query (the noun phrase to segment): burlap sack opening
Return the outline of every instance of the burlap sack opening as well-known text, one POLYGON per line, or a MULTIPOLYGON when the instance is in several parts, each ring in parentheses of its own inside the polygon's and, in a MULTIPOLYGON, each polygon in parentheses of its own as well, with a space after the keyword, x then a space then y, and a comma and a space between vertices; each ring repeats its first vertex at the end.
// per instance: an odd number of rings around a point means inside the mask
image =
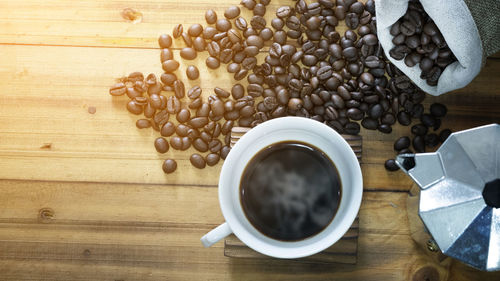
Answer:
POLYGON ((380 42, 388 59, 402 71, 419 87, 426 92, 433 95, 440 95, 464 87, 471 82, 481 69, 487 56, 500 50, 500 0, 420 0, 423 7, 439 28, 450 48, 455 55, 458 61, 449 65, 443 72, 436 86, 429 86, 420 76, 420 69, 418 65, 410 68, 401 61, 396 60, 390 57, 389 50, 393 48, 392 37, 389 32, 392 25, 406 13, 409 0, 376 0, 377 31, 380 42))

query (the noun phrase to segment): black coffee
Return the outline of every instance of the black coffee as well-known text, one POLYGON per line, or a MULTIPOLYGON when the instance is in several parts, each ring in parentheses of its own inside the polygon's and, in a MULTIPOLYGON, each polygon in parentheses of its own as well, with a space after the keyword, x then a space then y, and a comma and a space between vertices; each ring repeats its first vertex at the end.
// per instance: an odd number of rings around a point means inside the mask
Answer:
POLYGON ((274 239, 288 241, 295 241, 307 238, 320 232, 331 222, 339 206, 341 195, 341 181, 335 165, 322 151, 308 144, 296 142, 281 142, 269 146, 257 153, 246 166, 240 184, 240 200, 246 216, 253 226, 263 234, 274 239))

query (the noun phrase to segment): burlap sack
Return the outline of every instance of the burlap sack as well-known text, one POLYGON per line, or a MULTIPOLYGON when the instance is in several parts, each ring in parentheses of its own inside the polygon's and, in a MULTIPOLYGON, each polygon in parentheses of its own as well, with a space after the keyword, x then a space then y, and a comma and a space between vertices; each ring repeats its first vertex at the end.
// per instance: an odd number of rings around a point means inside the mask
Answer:
POLYGON ((447 66, 439 79, 437 86, 429 86, 426 81, 420 78, 420 69, 418 65, 410 68, 402 61, 396 60, 390 57, 389 52, 394 46, 390 32, 390 27, 401 17, 406 13, 409 0, 376 0, 377 29, 378 37, 388 59, 409 77, 419 87, 426 92, 433 95, 440 95, 464 87, 471 82, 481 69, 487 56, 500 50, 500 0, 419 0, 425 10, 439 28, 449 47, 456 57, 458 61, 447 66))

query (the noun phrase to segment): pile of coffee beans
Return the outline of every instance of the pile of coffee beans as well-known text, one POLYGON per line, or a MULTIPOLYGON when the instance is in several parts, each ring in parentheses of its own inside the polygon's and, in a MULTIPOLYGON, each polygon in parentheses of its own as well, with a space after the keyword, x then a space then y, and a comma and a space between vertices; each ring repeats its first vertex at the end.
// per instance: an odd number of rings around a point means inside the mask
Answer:
POLYGON ((390 51, 390 56, 397 60, 403 60, 408 67, 413 67, 418 64, 421 70, 421 79, 425 79, 428 85, 432 86, 436 86, 443 71, 448 65, 456 61, 455 57, 449 48, 443 36, 434 22, 425 11, 419 1, 410 1, 408 4, 408 9, 404 16, 391 26, 390 33, 393 37, 392 41, 395 46, 390 51))
MULTIPOLYGON (((438 103, 433 103, 430 107, 430 113, 423 113, 420 117, 420 123, 416 124, 411 127, 412 139, 410 137, 406 136, 401 137, 394 142, 394 149, 398 154, 417 153, 422 153, 426 152, 426 149, 434 150, 449 137, 452 132, 450 129, 444 129, 437 133, 441 126, 441 119, 447 114, 447 109, 445 105, 438 103)), ((386 170, 391 171, 395 171, 400 170, 394 159, 388 159, 385 163, 386 170)))
MULTIPOLYGON (((127 78, 111 87, 110 94, 114 96, 127 95, 130 99, 127 108, 131 113, 145 116, 136 122, 138 128, 153 128, 161 134, 154 144, 158 153, 166 153, 169 149, 186 150, 192 146, 203 155, 196 153, 190 156, 190 163, 197 168, 216 165, 220 159, 225 159, 230 150, 230 131, 233 126, 252 127, 271 119, 286 116, 298 116, 313 119, 328 125, 339 133, 358 134, 362 127, 388 134, 392 132, 392 126, 398 122, 405 126, 422 117, 425 94, 412 83, 409 78, 387 60, 376 35, 375 1, 367 0, 364 4, 355 0, 320 0, 308 4, 305 0, 295 1, 294 6, 280 6, 275 13, 276 17, 268 23, 264 17, 270 0, 241 0, 241 6, 252 11, 253 17, 247 20, 240 15, 241 11, 237 6, 228 7, 222 16, 211 10, 206 11, 205 18, 207 25, 193 24, 186 31, 182 24, 175 25, 171 35, 166 34, 159 36, 158 43, 161 49, 160 60, 164 73, 158 78, 152 73, 146 77, 140 72, 131 73, 127 78), (198 85, 188 89, 176 74, 180 63, 174 59, 171 48, 175 40, 183 43, 180 53, 181 58, 187 61, 195 59, 199 52, 208 52, 206 66, 210 69, 218 69, 223 63, 236 82, 230 89, 214 87, 213 94, 204 99, 202 95, 202 88, 198 85), (349 29, 342 34, 335 29, 343 20, 349 29), (263 61, 256 55, 268 49, 263 61), (248 83, 238 82, 246 78, 248 83)), ((190 65, 185 69, 188 79, 196 81, 200 74, 196 65, 190 65)), ((174 159, 166 159, 162 168, 167 173, 174 172, 177 166, 174 159)))

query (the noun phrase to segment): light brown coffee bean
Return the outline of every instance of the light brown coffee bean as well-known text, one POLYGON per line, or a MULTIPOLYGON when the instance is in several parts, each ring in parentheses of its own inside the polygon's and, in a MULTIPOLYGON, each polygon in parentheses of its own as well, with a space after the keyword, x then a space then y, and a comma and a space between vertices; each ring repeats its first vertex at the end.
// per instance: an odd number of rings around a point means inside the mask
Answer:
POLYGON ((203 29, 202 25, 197 23, 195 23, 190 26, 188 30, 188 35, 192 37, 197 37, 202 33, 203 29))
POLYGON ((193 47, 196 51, 201 52, 205 50, 206 43, 204 39, 201 37, 196 37, 193 41, 193 47))
POLYGON ((120 82, 121 83, 117 83, 111 87, 109 91, 110 95, 115 96, 119 96, 124 95, 127 91, 126 85, 124 83, 120 82))
POLYGON ((224 106, 222 101, 220 100, 216 100, 210 104, 210 108, 214 115, 217 116, 222 116, 224 113, 224 106))
POLYGON ((182 24, 177 24, 176 26, 175 24, 172 34, 174 38, 176 38, 180 37, 183 32, 183 28, 182 24))
POLYGON ((219 61, 216 57, 210 56, 206 59, 206 64, 208 68, 212 69, 216 69, 220 66, 220 62, 219 61))
POLYGON ((171 50, 167 48, 161 50, 161 54, 160 58, 162 63, 167 60, 169 60, 173 59, 173 54, 171 50))
POLYGON ((168 121, 161 127, 160 134, 165 137, 168 137, 174 134, 175 132, 175 126, 172 122, 168 121))
POLYGON ((127 110, 132 113, 136 115, 138 115, 142 113, 143 111, 143 106, 139 105, 134 101, 130 101, 127 105, 127 110))
POLYGON ((230 95, 231 94, 227 91, 219 87, 215 87, 214 90, 215 94, 220 98, 224 98, 224 99, 229 97, 230 95))
POLYGON ((188 134, 190 128, 187 126, 182 124, 178 124, 175 130, 176 134, 180 137, 186 137, 188 134))
POLYGON ((250 35, 246 40, 247 45, 250 46, 255 46, 259 48, 260 50, 264 45, 264 40, 260 37, 256 35, 250 35))
POLYGON ((173 73, 163 73, 160 78, 160 79, 164 85, 171 86, 173 86, 174 82, 177 80, 177 76, 173 73))
POLYGON ((201 169, 205 168, 206 164, 205 159, 199 154, 195 153, 190 156, 190 161, 193 166, 199 169, 201 169))
POLYGON ((235 24, 236 28, 242 31, 245 31, 247 27, 247 21, 242 17, 238 17, 237 19, 236 17, 235 24))
POLYGON ((220 160, 220 156, 218 154, 214 153, 211 153, 207 155, 205 160, 208 166, 212 166, 216 165, 219 161, 220 160))
POLYGON ((237 83, 238 84, 234 84, 231 90, 231 94, 233 98, 234 99, 236 100, 241 98, 243 97, 245 93, 245 89, 244 88, 241 84, 237 83))
POLYGON ((194 128, 200 128, 208 124, 208 118, 206 117, 194 117, 189 121, 189 125, 193 127, 194 128))
POLYGON ((231 22, 226 19, 218 19, 216 22, 216 29, 221 32, 227 32, 230 28, 231 30, 231 22))
POLYGON ((224 107, 225 111, 230 111, 234 110, 235 106, 235 101, 233 100, 226 100, 228 101, 224 102, 224 107))
POLYGON ((204 140, 200 138, 196 138, 193 142, 193 147, 197 150, 201 152, 207 152, 208 150, 208 145, 204 140))
POLYGON ((136 127, 140 129, 149 128, 151 127, 151 124, 149 120, 147 119, 138 119, 136 122, 136 127))
POLYGON ((167 60, 162 63, 162 67, 165 72, 169 73, 173 72, 178 69, 179 65, 179 64, 176 60, 170 59, 172 60, 167 60))
POLYGON ((155 149, 156 149, 158 153, 165 153, 169 150, 169 146, 168 143, 165 138, 161 137, 157 138, 156 138, 154 142, 155 149))
MULTIPOLYGON (((176 80, 174 83, 174 89, 175 97, 178 99, 182 99, 185 95, 185 87, 184 83, 180 80, 176 80)), ((168 105, 168 100, 167 103, 168 105)))
POLYGON ((211 9, 210 9, 205 12, 205 19, 208 24, 214 24, 217 20, 217 15, 215 11, 211 9))
POLYGON ((236 63, 231 63, 227 65, 227 71, 230 73, 234 73, 238 72, 241 68, 241 65, 236 63))
POLYGON ((166 110, 171 114, 175 114, 180 111, 181 105, 179 99, 175 96, 170 96, 167 100, 167 105, 166 110))
POLYGON ((147 118, 151 118, 155 115, 156 111, 155 107, 154 109, 148 102, 144 108, 144 116, 147 118))
POLYGON ((225 147, 224 145, 220 151, 220 156, 222 159, 226 159, 231 149, 230 147, 226 145, 225 147))
POLYGON ((187 106, 191 109, 198 109, 203 103, 202 99, 200 98, 202 97, 199 97, 195 99, 187 106))
POLYGON ((187 60, 192 60, 196 58, 197 57, 197 53, 196 50, 190 47, 186 47, 181 49, 180 54, 181 57, 187 60))
POLYGON ((257 16, 264 16, 266 12, 266 6, 261 3, 257 3, 259 4, 256 4, 253 10, 253 14, 257 16))
POLYGON ((202 94, 202 90, 200 86, 194 86, 188 90, 187 95, 190 99, 197 99, 202 94))
POLYGON ((195 66, 192 65, 188 66, 186 70, 186 74, 189 80, 194 80, 198 79, 200 74, 198 68, 195 66))
POLYGON ((168 173, 173 173, 176 169, 177 168, 177 164, 175 160, 171 159, 166 159, 163 164, 162 167, 164 173, 170 174, 168 173))
POLYGON ((176 118, 178 122, 183 123, 187 122, 190 118, 190 111, 186 109, 182 109, 177 113, 176 118))
POLYGON ((220 124, 221 123, 215 123, 215 126, 212 133, 212 137, 214 138, 218 138, 220 136, 222 128, 220 124))
POLYGON ((163 34, 159 36, 158 41, 160 48, 170 48, 172 44, 172 39, 170 35, 166 34, 163 34))
POLYGON ((246 69, 241 69, 241 70, 234 74, 234 79, 238 81, 242 80, 243 79, 247 76, 248 72, 248 70, 246 69))
POLYGON ((182 142, 181 150, 184 151, 188 149, 191 145, 191 141, 189 137, 185 136, 184 138, 183 136, 181 140, 182 142))
POLYGON ((197 117, 208 117, 209 115, 210 109, 210 105, 206 103, 202 103, 202 105, 197 109, 196 114, 197 117))
POLYGON ((240 12, 240 11, 239 7, 235 6, 231 6, 227 8, 224 14, 224 16, 228 19, 233 19, 239 16, 240 12))
POLYGON ((222 147, 223 146, 219 139, 214 139, 210 141, 208 145, 209 146, 209 150, 214 153, 219 152, 222 147))
POLYGON ((170 138, 170 145, 173 149, 180 150, 181 150, 182 146, 182 141, 181 137, 177 136, 174 136, 170 138))
POLYGON ((192 40, 190 36, 185 32, 184 31, 181 35, 182 38, 186 46, 187 45, 188 47, 192 47, 192 40))

